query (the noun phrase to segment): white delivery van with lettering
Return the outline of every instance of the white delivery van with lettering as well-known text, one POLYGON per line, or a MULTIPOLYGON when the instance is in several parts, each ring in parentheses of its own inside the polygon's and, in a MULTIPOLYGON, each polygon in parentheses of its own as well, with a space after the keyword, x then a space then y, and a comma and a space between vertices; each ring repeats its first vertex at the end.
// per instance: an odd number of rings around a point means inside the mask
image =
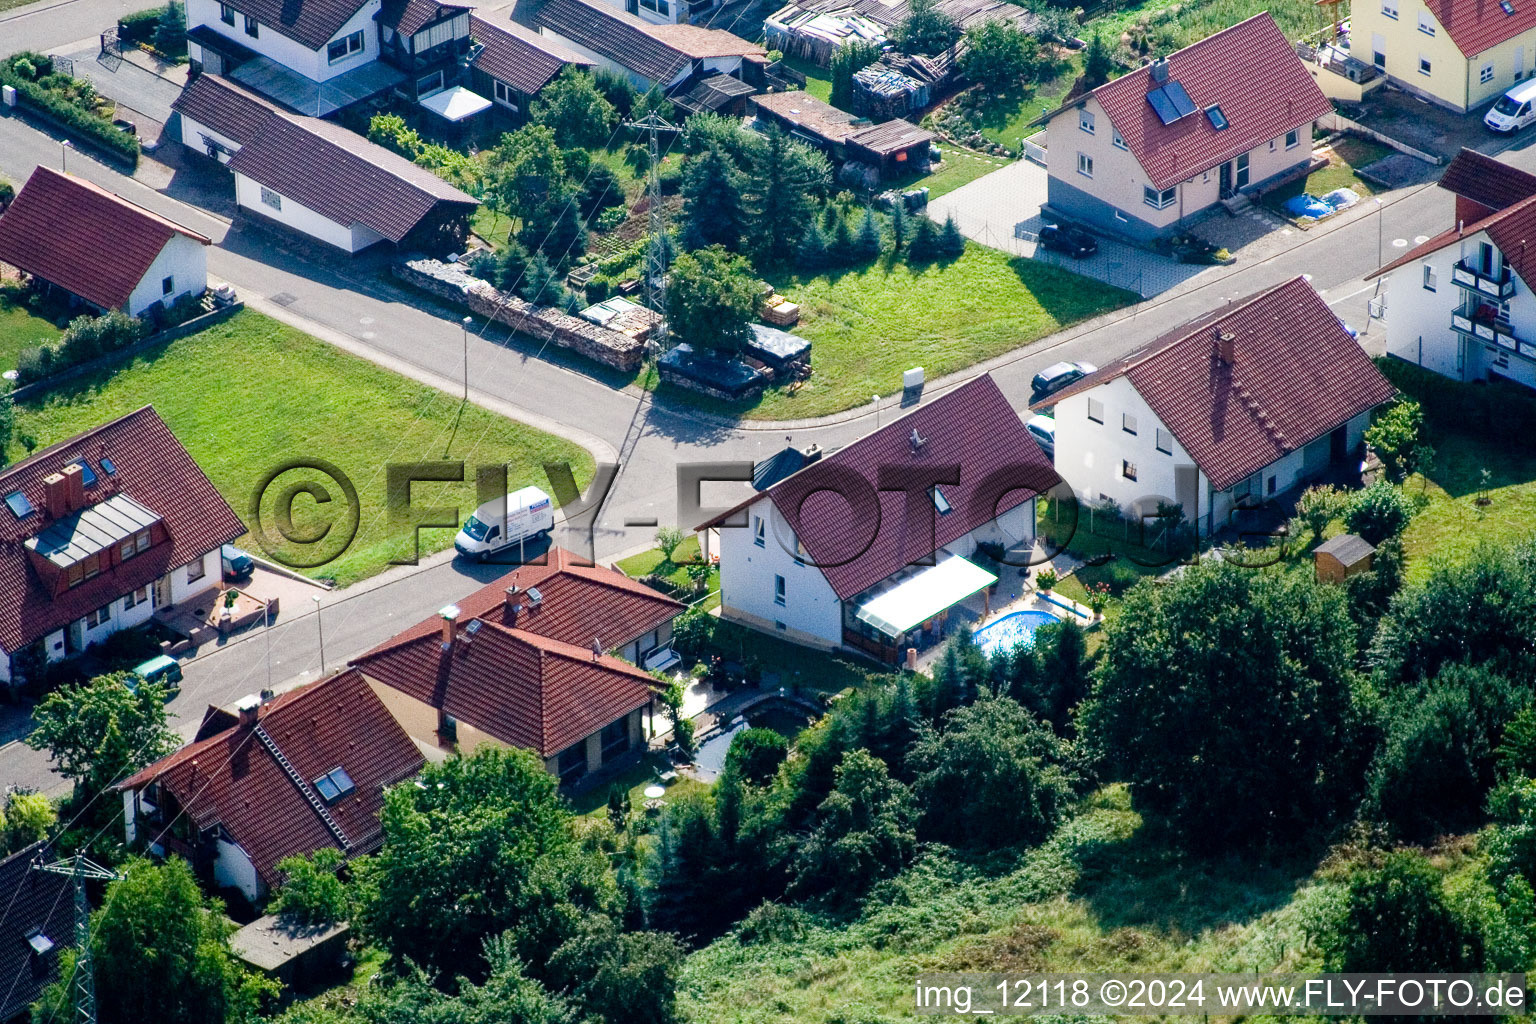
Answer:
POLYGON ((529 486, 508 494, 504 499, 494 499, 480 506, 466 522, 455 538, 455 548, 462 556, 483 562, 492 555, 510 546, 542 539, 550 533, 554 526, 553 505, 550 496, 538 487, 529 486))

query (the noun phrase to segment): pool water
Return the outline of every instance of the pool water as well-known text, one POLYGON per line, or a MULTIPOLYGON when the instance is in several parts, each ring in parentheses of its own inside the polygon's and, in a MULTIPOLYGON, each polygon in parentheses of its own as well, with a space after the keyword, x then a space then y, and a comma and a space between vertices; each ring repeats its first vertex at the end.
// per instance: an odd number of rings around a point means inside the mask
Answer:
POLYGON ((1047 612, 1035 611, 1020 611, 1008 615, 974 632, 974 642, 984 654, 991 656, 1009 650, 1019 645, 1032 646, 1034 632, 1039 626, 1061 621, 1059 617, 1047 612))
POLYGON ((772 699, 750 708, 727 729, 715 734, 700 744, 694 756, 694 761, 699 778, 704 781, 713 781, 721 774, 731 742, 737 734, 749 728, 768 728, 793 740, 812 720, 811 713, 788 700, 772 699))

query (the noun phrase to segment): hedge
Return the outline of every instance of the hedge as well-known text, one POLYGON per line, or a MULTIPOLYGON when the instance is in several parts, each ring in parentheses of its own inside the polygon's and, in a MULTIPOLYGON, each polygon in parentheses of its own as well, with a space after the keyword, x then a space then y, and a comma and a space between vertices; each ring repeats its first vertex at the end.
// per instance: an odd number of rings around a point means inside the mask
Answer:
POLYGON ((115 128, 111 123, 92 112, 62 97, 15 71, 9 60, 0 64, 0 84, 13 85, 26 107, 54 122, 62 129, 77 136, 81 141, 135 165, 140 152, 138 139, 115 128))
POLYGON ((1475 382, 1456 381, 1396 357, 1384 356, 1374 360, 1384 375, 1402 392, 1419 403, 1430 424, 1501 439, 1530 449, 1536 449, 1536 396, 1522 386, 1507 381, 1475 382))
POLYGON ((129 346, 144 338, 147 328, 143 322, 120 311, 113 311, 99 317, 80 316, 71 321, 62 336, 55 343, 25 349, 18 355, 17 384, 23 386, 46 378, 61 371, 129 346))
POLYGON ((153 42, 160 21, 167 8, 162 6, 128 14, 118 20, 118 34, 119 42, 125 44, 136 44, 140 42, 153 42))

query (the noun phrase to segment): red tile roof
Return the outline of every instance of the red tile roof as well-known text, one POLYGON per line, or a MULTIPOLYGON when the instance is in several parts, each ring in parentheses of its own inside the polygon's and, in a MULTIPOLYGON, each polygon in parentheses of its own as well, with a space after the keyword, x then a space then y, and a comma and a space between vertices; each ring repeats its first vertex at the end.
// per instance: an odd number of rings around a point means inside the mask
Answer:
POLYGON ((1425 4, 1464 56, 1472 57, 1536 27, 1536 6, 1528 0, 1511 0, 1512 13, 1505 11, 1498 0, 1427 0, 1425 4))
POLYGON ((1396 392, 1304 277, 1298 278, 1209 314, 1108 365, 1051 397, 1051 404, 1124 375, 1206 475, 1214 489, 1223 490, 1278 459, 1327 434, 1350 419, 1392 399, 1396 392), (1217 356, 1217 335, 1234 334, 1234 363, 1224 364, 1217 356))
POLYGON ((1261 13, 1174 53, 1167 58, 1168 80, 1181 82, 1197 110, 1165 126, 1146 98, 1159 85, 1152 80, 1150 67, 1142 67, 1091 92, 1157 189, 1165 189, 1302 126, 1332 111, 1328 101, 1268 13, 1261 13), (1218 104, 1230 126, 1217 131, 1204 110, 1218 104))
POLYGON ((685 606, 614 570, 584 564, 571 552, 552 546, 543 565, 524 565, 459 601, 458 638, 453 652, 445 651, 441 640, 442 620, 436 616, 410 627, 352 662, 370 676, 507 743, 551 755, 649 702, 653 677, 626 661, 609 656, 593 659, 591 647, 595 640, 611 651, 667 623, 685 606), (536 586, 542 598, 536 607, 524 598, 524 609, 513 618, 506 613, 505 590, 515 584, 525 593, 536 586))
POLYGON ((1536 194, 1536 177, 1509 164, 1471 149, 1463 148, 1447 166, 1438 183, 1439 187, 1493 210, 1499 210, 1536 194))
POLYGON ((47 863, 55 859, 42 843, 35 843, 0 861, 0 1020, 11 1020, 39 999, 44 987, 52 981, 56 972, 59 952, 73 943, 73 892, 68 877, 31 869, 34 863, 47 863), (34 976, 29 938, 40 933, 51 941, 56 948, 40 957, 46 968, 41 977, 34 976))
POLYGON ((400 242, 440 204, 452 204, 468 214, 478 204, 476 200, 427 170, 343 127, 318 119, 274 111, 230 160, 229 168, 343 226, 361 223, 393 242, 400 242))
POLYGON ((499 25, 471 16, 471 35, 483 47, 471 61, 473 67, 527 95, 533 95, 546 85, 567 65, 591 66, 593 62, 551 39, 547 39, 514 23, 499 25))
POLYGON ((123 199, 93 183, 39 165, 0 220, 0 260, 109 310, 124 307, 133 291, 170 239, 179 234, 209 246, 210 239, 123 199))
POLYGON ((585 0, 549 0, 530 13, 534 26, 551 30, 572 43, 583 47, 656 84, 666 86, 681 73, 692 67, 692 60, 684 50, 660 39, 642 19, 604 3, 585 0))
POLYGON ((246 532, 241 521, 153 409, 148 406, 46 449, 0 472, 0 498, 21 491, 36 511, 21 520, 0 504, 0 648, 11 653, 132 591, 149 584, 172 569, 188 564, 246 532), (84 492, 88 505, 124 493, 161 517, 171 538, 54 598, 36 574, 21 544, 48 525, 43 479, 74 462, 85 462, 97 478, 84 492), (100 463, 105 456, 112 464, 116 474, 106 473, 100 463))
MULTIPOLYGON (((253 729, 237 724, 184 747, 119 784, 118 790, 139 790, 155 782, 172 795, 200 830, 220 824, 246 853, 263 882, 270 886, 280 881, 275 865, 285 857, 328 847, 343 848, 339 840, 253 729)), ((350 843, 343 851, 351 855, 372 852, 383 842, 379 818, 384 788, 418 774, 424 762, 423 754, 392 716, 361 674, 352 669, 281 695, 261 706, 257 722, 307 783, 341 766, 355 783, 355 791, 326 807, 350 843)))
MULTIPOLYGON (((991 377, 984 374, 786 478, 764 492, 793 529, 840 599, 849 600, 887 577, 1060 483, 1060 478, 991 377), (925 482, 936 467, 959 466, 958 484, 939 487, 952 511, 932 516, 933 532, 927 529, 926 508, 915 523, 908 518, 906 492, 896 489, 908 481, 925 482), (879 516, 873 541, 867 544, 870 523, 860 515, 849 516, 849 503, 829 490, 843 480, 862 481, 879 494, 879 516), (1011 489, 998 494, 1000 479, 1011 489), (914 449, 914 432, 923 442, 914 449)), ((718 526, 761 495, 698 527, 718 526)))

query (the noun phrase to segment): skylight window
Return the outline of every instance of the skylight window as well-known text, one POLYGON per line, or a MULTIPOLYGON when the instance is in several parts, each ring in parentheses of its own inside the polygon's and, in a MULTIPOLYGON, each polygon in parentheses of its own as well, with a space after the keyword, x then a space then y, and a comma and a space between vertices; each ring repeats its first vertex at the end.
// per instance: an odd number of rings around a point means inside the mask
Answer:
POLYGON ((109 476, 115 476, 116 470, 114 465, 109 458, 103 456, 100 460, 100 465, 103 472, 109 476))
POLYGON ((92 487, 97 481, 97 476, 89 464, 83 459, 79 461, 71 464, 80 468, 82 472, 82 482, 84 487, 92 487))
POLYGON ((1220 104, 1213 104, 1204 110, 1213 128, 1218 131, 1223 130, 1229 126, 1229 122, 1221 109, 1220 104))
POLYGON ((51 938, 39 930, 31 932, 27 938, 28 944, 36 955, 43 955, 53 950, 55 945, 51 938))
POLYGON ((349 794, 355 790, 355 784, 343 767, 338 767, 314 780, 313 787, 327 804, 333 804, 349 794))
POLYGON ((935 485, 931 490, 931 494, 934 505, 940 515, 946 515, 952 510, 952 506, 942 492, 939 486, 935 485))
POLYGON ((1500 5, 1506 15, 1513 15, 1515 10, 1511 0, 1501 0, 1500 5))
POLYGON ((34 509, 31 503, 21 491, 14 491, 5 496, 5 502, 15 516, 19 519, 24 519, 33 513, 34 509))

